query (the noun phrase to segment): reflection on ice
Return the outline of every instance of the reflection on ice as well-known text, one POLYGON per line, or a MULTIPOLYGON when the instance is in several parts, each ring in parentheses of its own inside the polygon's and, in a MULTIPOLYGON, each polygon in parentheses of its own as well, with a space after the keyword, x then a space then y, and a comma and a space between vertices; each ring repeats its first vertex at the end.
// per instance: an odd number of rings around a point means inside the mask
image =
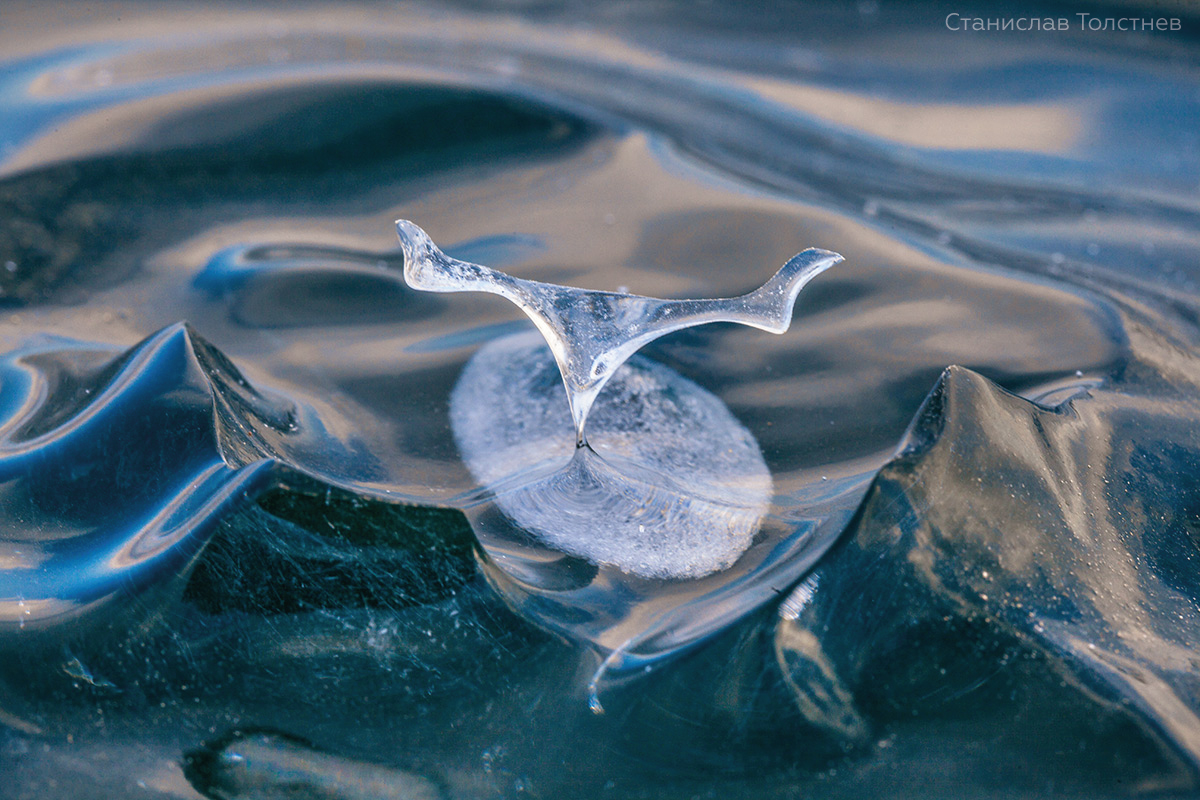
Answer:
POLYGON ((444 795, 433 782, 420 775, 361 762, 320 751, 294 737, 271 732, 234 733, 219 741, 187 754, 184 764, 185 773, 193 785, 209 796, 237 800, 276 797, 302 797, 319 800, 438 800, 444 795))

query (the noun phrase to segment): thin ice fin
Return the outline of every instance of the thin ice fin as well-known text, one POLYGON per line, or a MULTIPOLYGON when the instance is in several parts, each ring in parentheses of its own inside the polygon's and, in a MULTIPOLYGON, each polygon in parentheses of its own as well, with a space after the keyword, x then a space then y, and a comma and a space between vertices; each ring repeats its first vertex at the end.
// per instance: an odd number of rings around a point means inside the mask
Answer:
POLYGON ((638 349, 659 337, 681 329, 714 322, 736 322, 781 335, 789 327, 796 296, 812 278, 844 259, 837 253, 811 248, 792 258, 761 288, 740 297, 722 299, 666 300, 627 294, 587 290, 519 279, 490 268, 454 259, 443 253, 417 225, 401 219, 396 224, 405 259, 404 276, 411 288, 436 292, 480 291, 503 295, 523 310, 543 334, 561 371, 576 429, 578 446, 585 444, 584 428, 592 403, 612 374, 638 349))

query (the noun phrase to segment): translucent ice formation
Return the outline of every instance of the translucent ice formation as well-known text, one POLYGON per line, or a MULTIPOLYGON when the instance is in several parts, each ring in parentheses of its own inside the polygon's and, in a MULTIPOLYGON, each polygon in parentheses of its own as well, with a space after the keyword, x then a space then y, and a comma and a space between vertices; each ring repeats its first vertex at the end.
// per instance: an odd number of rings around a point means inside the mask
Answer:
MULTIPOLYGON (((571 447, 571 418, 563 401, 556 367, 541 340, 533 333, 500 338, 479 350, 466 367, 451 397, 451 419, 457 445, 474 477, 492 488, 496 506, 517 530, 528 532, 560 551, 643 578, 695 578, 730 567, 749 546, 772 499, 772 480, 756 440, 717 397, 666 367, 635 356, 616 372, 591 416, 596 449, 571 447)), ((487 546, 496 526, 493 522, 477 532, 487 546)))
MULTIPOLYGON (((764 287, 737 298, 717 300, 662 300, 627 294, 585 290, 517 279, 496 270, 448 257, 415 224, 396 222, 405 255, 404 277, 413 288, 439 292, 482 291, 500 294, 517 304, 533 321, 550 347, 549 354, 535 336, 516 336, 498 340, 481 349, 466 367, 452 396, 451 416, 456 442, 472 474, 489 489, 499 514, 477 513, 472 522, 484 548, 520 573, 511 545, 531 536, 556 550, 639 579, 696 579, 731 567, 750 546, 770 505, 773 483, 758 444, 718 398, 664 366, 629 357, 642 345, 670 332, 709 322, 734 321, 782 334, 788 328, 796 295, 810 279, 842 259, 828 251, 808 250, 792 258, 764 287), (584 426, 600 391, 612 381, 593 423, 599 434, 595 450, 587 441, 584 426), (560 375, 570 401, 564 408, 558 389, 560 375), (570 446, 573 421, 576 447, 570 446)), ((549 579, 537 556, 525 561, 533 566, 529 583, 543 587, 549 579)))
POLYGON ((446 256, 418 226, 404 219, 396 223, 405 258, 404 275, 408 285, 420 290, 439 292, 477 291, 498 294, 512 301, 531 318, 547 341, 561 372, 574 422, 578 447, 586 444, 585 423, 596 397, 620 365, 642 346, 668 333, 711 322, 736 322, 782 335, 789 327, 796 295, 811 279, 843 259, 838 253, 810 248, 793 257, 759 289, 733 299, 665 300, 629 294, 588 290, 518 279, 499 271, 446 256))

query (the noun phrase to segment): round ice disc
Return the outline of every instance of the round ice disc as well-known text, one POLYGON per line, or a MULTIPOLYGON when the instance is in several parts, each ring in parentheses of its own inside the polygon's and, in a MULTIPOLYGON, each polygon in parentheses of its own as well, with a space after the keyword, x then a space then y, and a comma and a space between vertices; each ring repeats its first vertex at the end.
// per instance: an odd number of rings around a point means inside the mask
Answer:
POLYGON ((772 497, 773 482, 756 440, 716 396, 665 366, 635 355, 613 377, 597 401, 588 423, 590 450, 576 450, 572 422, 558 370, 548 348, 535 333, 498 339, 479 350, 466 366, 452 394, 450 413, 455 439, 469 470, 482 485, 495 488, 495 504, 515 525, 549 547, 644 578, 675 579, 699 577, 730 567, 751 544, 772 497))

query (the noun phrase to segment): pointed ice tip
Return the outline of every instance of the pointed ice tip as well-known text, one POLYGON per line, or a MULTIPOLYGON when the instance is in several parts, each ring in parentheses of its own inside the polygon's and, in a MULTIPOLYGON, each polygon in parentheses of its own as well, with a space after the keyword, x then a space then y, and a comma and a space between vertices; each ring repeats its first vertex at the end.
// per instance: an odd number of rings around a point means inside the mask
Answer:
POLYGON ((419 245, 425 242, 430 242, 429 238, 422 229, 410 221, 401 219, 395 221, 398 236, 403 250, 406 256, 411 252, 417 249, 419 245))
POLYGON ((404 277, 409 286, 415 289, 430 291, 463 291, 465 287, 456 286, 454 282, 445 280, 445 276, 440 274, 438 264, 446 261, 446 257, 423 230, 411 221, 400 219, 395 224, 404 257, 404 277))
POLYGON ((823 264, 818 273, 826 270, 836 265, 845 261, 845 259, 841 254, 831 251, 818 249, 817 252, 821 254, 823 260, 823 264))
POLYGON ((817 274, 845 260, 841 254, 831 251, 818 248, 808 248, 790 259, 788 263, 811 270, 813 275, 817 274))

